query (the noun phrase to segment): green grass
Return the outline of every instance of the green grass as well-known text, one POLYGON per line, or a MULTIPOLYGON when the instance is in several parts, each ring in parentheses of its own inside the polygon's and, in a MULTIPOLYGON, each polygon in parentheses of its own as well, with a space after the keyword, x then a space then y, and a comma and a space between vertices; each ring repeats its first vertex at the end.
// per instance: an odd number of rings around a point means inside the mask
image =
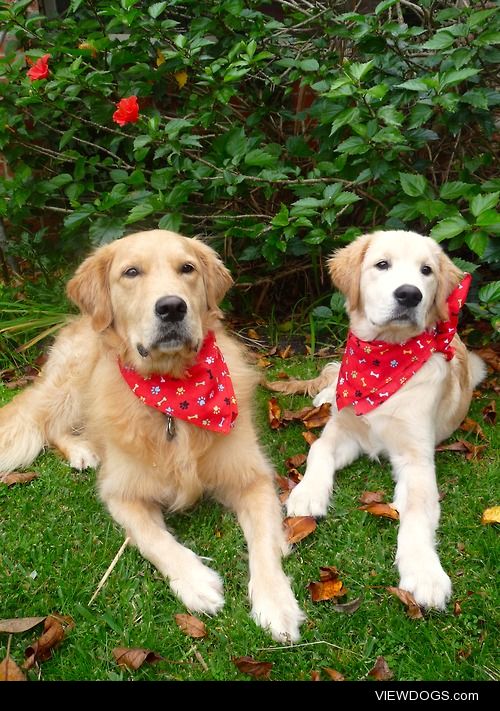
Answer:
MULTIPOLYGON (((172 616, 185 611, 159 573, 132 548, 127 549, 91 608, 87 603, 124 538, 95 495, 95 472, 75 473, 51 452, 41 455, 34 467, 41 477, 26 486, 0 487, 0 617, 35 616, 57 611, 72 616, 77 624, 50 660, 41 665, 42 680, 109 680, 132 678, 154 680, 242 680, 230 657, 246 655, 273 662, 272 680, 308 680, 312 671, 331 666, 350 680, 363 680, 379 655, 384 655, 397 680, 487 680, 500 677, 495 645, 498 626, 495 578, 498 561, 498 527, 480 525, 481 513, 487 507, 498 504, 496 474, 499 470, 498 435, 482 421, 481 410, 491 397, 486 393, 472 404, 471 416, 481 422, 489 443, 482 459, 468 462, 460 453, 436 453, 440 489, 445 493, 439 535, 441 560, 454 585, 453 600, 461 600, 462 613, 455 617, 451 603, 445 613, 429 612, 423 620, 409 620, 401 603, 384 589, 399 582, 393 561, 398 524, 357 510, 358 498, 364 490, 384 489, 390 502, 393 485, 388 464, 361 459, 338 474, 338 486, 327 518, 320 522, 315 533, 297 545, 284 565, 307 617, 300 647, 280 649, 250 618, 247 597, 247 556, 242 534, 232 514, 207 500, 191 511, 168 519, 178 538, 200 555, 213 558, 212 566, 224 576, 226 605, 216 618, 204 618, 210 634, 202 641, 189 639, 177 627, 172 616), (362 595, 362 606, 352 615, 335 613, 329 602, 311 603, 306 585, 316 579, 321 565, 336 565, 349 592, 347 600, 362 595), (116 646, 139 646, 154 650, 169 660, 131 673, 115 666, 111 650, 116 646), (194 655, 195 647, 208 665, 207 673, 194 655)), ((263 390, 258 393, 257 410, 262 440, 279 473, 285 473, 284 459, 307 448, 297 425, 273 432, 266 425, 266 404, 269 394, 263 390)), ((302 377, 315 372, 321 364, 310 359, 277 362, 275 370, 285 370, 302 377)), ((40 628, 12 638, 11 655, 21 664, 25 647, 38 636, 40 628)), ((295 409, 306 401, 302 398, 278 397, 281 403, 295 409)), ((7 634, 0 635, 0 660, 6 654, 7 634)), ((13 394, 0 389, 0 403, 6 403, 13 394)), ((459 433, 475 443, 476 434, 459 433)))

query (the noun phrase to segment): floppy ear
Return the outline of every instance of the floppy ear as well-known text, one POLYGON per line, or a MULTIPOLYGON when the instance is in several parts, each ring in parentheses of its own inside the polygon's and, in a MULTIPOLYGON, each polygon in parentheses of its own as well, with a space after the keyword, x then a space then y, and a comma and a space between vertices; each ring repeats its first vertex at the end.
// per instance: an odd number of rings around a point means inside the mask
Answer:
POLYGON ((67 283, 67 293, 69 298, 78 306, 82 313, 91 316, 93 328, 97 331, 103 331, 112 323, 113 317, 109 287, 108 275, 113 251, 111 244, 99 249, 82 263, 71 280, 67 283))
POLYGON ((367 250, 372 239, 372 235, 362 235, 349 245, 336 251, 330 258, 327 263, 330 275, 333 283, 346 297, 348 308, 353 311, 357 309, 359 305, 360 293, 360 285, 361 267, 367 250))
POLYGON ((203 266, 203 277, 207 299, 208 310, 213 312, 218 316, 222 315, 218 306, 226 293, 233 283, 232 276, 218 255, 211 247, 200 241, 196 240, 194 243, 200 260, 203 266))
POLYGON ((435 299, 435 307, 438 320, 445 321, 449 319, 449 313, 447 299, 450 294, 459 284, 463 277, 463 272, 457 267, 453 263, 443 251, 440 251, 439 262, 438 284, 435 299))

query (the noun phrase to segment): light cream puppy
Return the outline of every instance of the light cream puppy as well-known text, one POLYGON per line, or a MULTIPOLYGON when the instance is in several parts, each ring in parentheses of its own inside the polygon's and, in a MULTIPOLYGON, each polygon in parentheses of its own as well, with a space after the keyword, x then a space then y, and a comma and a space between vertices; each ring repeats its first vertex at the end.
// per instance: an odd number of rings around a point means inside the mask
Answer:
POLYGON ((210 246, 167 231, 155 230, 131 235, 99 249, 82 264, 68 286, 68 294, 84 314, 62 330, 53 347, 41 378, 0 411, 0 472, 28 465, 47 444, 59 448, 76 469, 101 464, 98 479, 99 493, 115 520, 123 527, 144 556, 168 578, 172 590, 190 610, 215 614, 224 606, 222 578, 167 530, 162 512, 191 506, 205 492, 236 512, 248 545, 250 574, 249 589, 254 620, 281 642, 297 641, 303 617, 281 566, 281 555, 288 550, 282 528, 280 507, 273 484, 274 470, 260 449, 252 418, 252 397, 258 378, 246 360, 243 347, 224 331, 218 305, 232 282, 229 273, 210 246), (206 336, 212 330, 229 369, 239 409, 234 428, 227 434, 212 432, 175 417, 174 434, 166 432, 167 415, 142 403, 133 393, 120 373, 118 361, 147 378, 155 372, 181 379, 194 362, 206 336))
MULTIPOLYGON (((396 561, 400 575, 400 587, 412 592, 420 606, 443 608, 451 593, 451 582, 441 565, 436 549, 435 535, 440 513, 434 461, 434 446, 450 435, 459 425, 467 413, 473 389, 484 375, 484 364, 455 336, 453 342, 455 356, 449 361, 440 353, 434 353, 415 375, 382 404, 364 415, 356 415, 352 406, 345 407, 339 412, 334 404, 339 367, 338 363, 329 364, 318 378, 308 381, 287 381, 271 383, 270 387, 276 391, 319 393, 313 403, 332 402, 332 415, 321 436, 311 447, 304 479, 292 491, 287 502, 288 515, 326 516, 336 471, 346 466, 364 452, 373 458, 384 455, 390 459, 396 483, 394 505, 400 516, 396 561)), ((386 231, 363 236, 333 255, 328 264, 333 282, 345 296, 351 332, 362 341, 383 341, 387 343, 403 343, 448 318, 447 298, 464 276, 431 238, 404 231, 386 231)))

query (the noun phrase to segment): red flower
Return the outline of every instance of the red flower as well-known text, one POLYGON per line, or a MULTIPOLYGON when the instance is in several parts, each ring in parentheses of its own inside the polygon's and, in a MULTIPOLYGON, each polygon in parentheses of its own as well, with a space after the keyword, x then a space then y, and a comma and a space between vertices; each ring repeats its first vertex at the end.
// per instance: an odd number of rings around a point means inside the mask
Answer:
POLYGON ((47 78, 49 74, 48 61, 51 56, 50 54, 45 54, 33 64, 33 66, 28 70, 27 75, 30 80, 34 81, 47 78))
POLYGON ((138 121, 139 117, 139 108, 136 95, 121 99, 116 105, 117 109, 113 114, 113 121, 121 126, 123 126, 128 123, 134 123, 138 121))

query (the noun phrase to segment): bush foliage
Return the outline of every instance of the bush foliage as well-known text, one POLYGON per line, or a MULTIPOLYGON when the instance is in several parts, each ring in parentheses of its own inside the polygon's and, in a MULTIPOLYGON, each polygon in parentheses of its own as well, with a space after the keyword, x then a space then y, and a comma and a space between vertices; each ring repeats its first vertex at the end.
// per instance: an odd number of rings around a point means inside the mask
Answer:
MULTIPOLYGON (((64 16, 51 20, 27 13, 28 0, 0 4, 0 22, 13 39, 0 63, 0 149, 9 163, 11 175, 0 182, 0 214, 6 225, 10 250, 22 256, 33 251, 47 259, 113 240, 130 231, 158 226, 191 234, 209 234, 236 274, 247 282, 301 258, 309 264, 363 232, 377 227, 411 229, 431 234, 470 270, 485 264, 491 280, 500 250, 494 239, 500 229, 497 210, 500 182, 495 175, 493 111, 500 101, 496 83, 500 18, 493 3, 380 2, 372 12, 340 12, 347 3, 244 0, 176 0, 151 3, 134 0, 72 0, 64 16), (49 247, 34 217, 51 212, 62 220, 56 249, 49 247), (120 99, 138 97, 139 119, 119 126, 112 118, 120 99), (27 75, 28 65, 50 53, 48 78, 33 81, 27 75)), ((476 305, 482 316, 493 316, 500 284, 492 281, 486 299, 476 305)))

